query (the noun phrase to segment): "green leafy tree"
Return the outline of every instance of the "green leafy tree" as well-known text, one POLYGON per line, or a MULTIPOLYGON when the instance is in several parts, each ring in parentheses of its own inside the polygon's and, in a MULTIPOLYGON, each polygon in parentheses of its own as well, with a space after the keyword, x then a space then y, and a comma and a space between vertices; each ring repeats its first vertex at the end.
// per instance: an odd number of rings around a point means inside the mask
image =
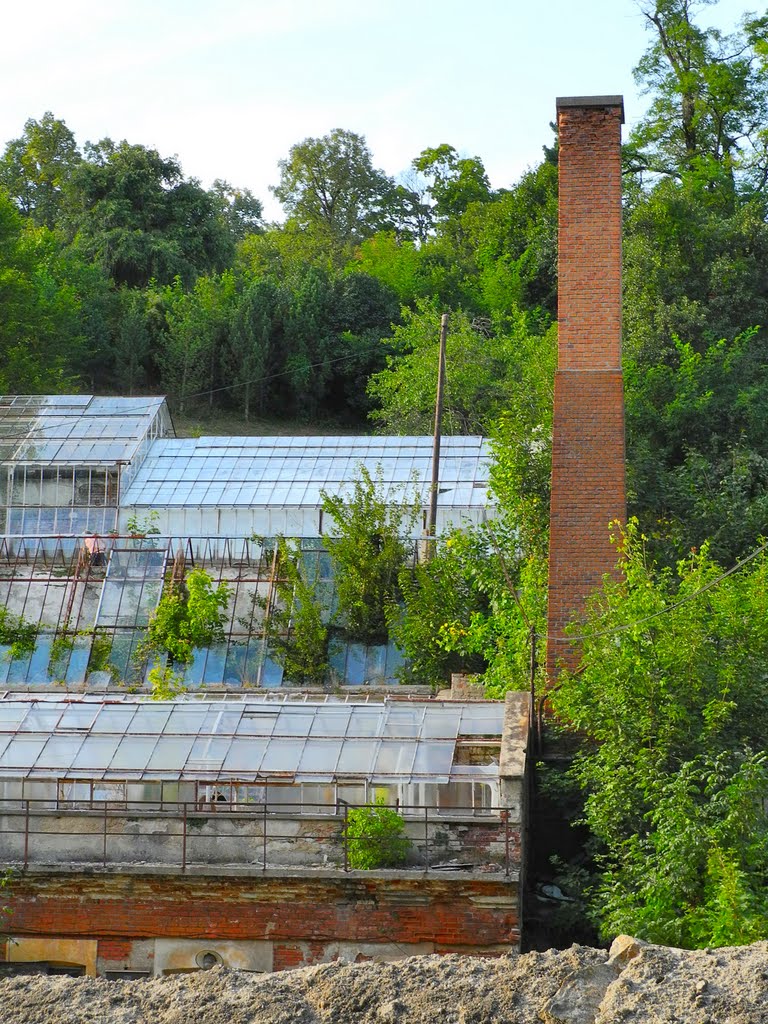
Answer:
MULTIPOLYGON (((518 388, 521 372, 529 378, 542 360, 548 368, 552 361, 554 332, 542 336, 531 330, 524 314, 518 312, 510 318, 498 318, 490 323, 474 320, 459 310, 451 315, 446 351, 446 376, 443 409, 443 432, 458 434, 487 433, 509 403, 512 395, 518 388), (528 357, 534 360, 533 370, 524 370, 528 357)), ((388 432, 407 434, 429 433, 433 430, 439 337, 439 312, 433 300, 418 301, 415 310, 402 308, 403 324, 395 327, 391 339, 386 340, 396 353, 388 358, 388 368, 372 376, 367 387, 380 406, 371 413, 371 419, 388 432)))
POLYGON ((0 191, 0 305, 2 309, 0 320, 0 390, 7 393, 65 392, 76 388, 78 358, 82 350, 82 340, 79 298, 74 288, 66 283, 59 245, 51 231, 24 222, 10 198, 0 191))
POLYGON ((49 110, 40 120, 30 119, 26 121, 22 136, 9 142, 0 161, 0 186, 7 191, 23 214, 39 226, 54 228, 60 221, 66 201, 66 193, 72 173, 82 160, 73 134, 63 121, 55 118, 49 110))
POLYGON ((224 221, 233 240, 238 243, 251 234, 260 233, 264 230, 263 203, 247 188, 236 188, 223 179, 217 179, 213 182, 210 192, 218 206, 219 215, 224 221))
POLYGON ((131 395, 144 387, 151 346, 151 338, 147 322, 146 296, 141 290, 122 288, 118 291, 119 313, 112 344, 113 371, 116 384, 120 391, 131 395))
POLYGON ((440 541, 431 559, 404 566, 400 571, 398 579, 402 600, 399 605, 390 605, 388 612, 389 635, 406 656, 406 664, 401 673, 403 681, 436 687, 447 684, 452 671, 475 671, 486 667, 483 658, 464 658, 456 654, 452 645, 445 642, 445 630, 452 630, 454 635, 469 629, 473 614, 482 609, 488 610, 480 581, 482 574, 477 560, 479 546, 471 542, 471 533, 456 531, 440 541))
POLYGON ((348 493, 332 495, 322 491, 322 509, 327 526, 324 538, 331 558, 338 603, 339 622, 351 640, 363 643, 376 643, 386 641, 388 609, 400 600, 399 574, 413 548, 412 536, 421 512, 420 499, 392 489, 385 495, 381 476, 373 477, 362 465, 348 493))
POLYGON ((459 218, 472 203, 490 201, 492 193, 485 169, 479 157, 460 157, 454 148, 446 143, 437 147, 425 149, 413 162, 413 168, 428 179, 427 190, 433 201, 437 218, 443 220, 459 218))
POLYGON ((192 569, 181 583, 171 580, 167 582, 157 608, 150 618, 146 640, 137 651, 137 659, 142 662, 149 658, 157 659, 162 669, 169 660, 175 665, 186 666, 192 663, 195 648, 209 646, 221 640, 230 594, 227 584, 223 582, 214 587, 212 578, 203 569, 192 569))
POLYGON ((95 144, 86 144, 86 157, 73 171, 69 187, 70 201, 66 226, 84 254, 101 265, 115 283, 145 288, 151 280, 167 285, 177 277, 188 284, 199 274, 223 270, 234 255, 234 241, 221 215, 221 200, 206 191, 193 179, 185 179, 180 165, 175 158, 163 158, 155 149, 104 139, 95 144))
POLYGON ((261 416, 266 411, 270 388, 267 383, 259 383, 259 378, 267 377, 278 365, 277 347, 280 340, 286 298, 284 290, 271 277, 248 281, 233 303, 227 335, 227 344, 223 358, 228 379, 239 386, 233 393, 242 410, 245 421, 249 421, 254 410, 261 416))
POLYGON ((291 222, 301 229, 323 237, 340 246, 357 242, 390 222, 390 204, 394 188, 392 180, 373 166, 372 157, 363 137, 347 130, 336 129, 323 138, 308 138, 292 147, 288 157, 279 162, 281 177, 279 185, 272 187, 273 192, 283 206, 291 222))
POLYGON ((183 412, 201 392, 209 392, 209 405, 217 382, 218 361, 225 350, 236 293, 233 275, 229 271, 219 276, 200 276, 191 290, 187 291, 179 278, 160 292, 164 313, 165 329, 161 336, 161 345, 156 357, 161 371, 162 384, 172 402, 183 412))
POLYGON ((606 934, 622 929, 652 940, 686 946, 724 944, 767 934, 763 881, 766 869, 765 822, 758 802, 765 798, 766 776, 763 752, 768 718, 764 664, 768 655, 768 622, 765 611, 768 559, 764 550, 738 571, 726 575, 703 548, 672 569, 656 569, 646 561, 643 537, 633 522, 618 538, 620 579, 607 579, 594 600, 587 620, 575 627, 583 644, 580 671, 563 675, 549 697, 558 716, 585 737, 585 747, 573 770, 586 795, 585 819, 595 839, 598 871, 591 907, 606 934), (742 906, 746 916, 728 918, 727 909, 742 906))
POLYGON ((630 360, 627 365, 627 414, 629 470, 632 504, 657 554, 669 562, 692 546, 699 547, 709 537, 712 553, 728 563, 747 553, 768 521, 768 446, 763 428, 768 390, 768 341, 765 334, 749 330, 731 342, 719 341, 700 353, 678 339, 674 359, 652 367, 630 360))
POLYGON ((332 615, 330 595, 324 594, 319 574, 321 551, 303 552, 299 544, 277 537, 276 599, 275 606, 267 608, 264 601, 265 627, 270 651, 284 670, 284 678, 287 682, 299 685, 322 686, 326 683, 329 672, 329 658, 332 615))
POLYGON ((697 7, 709 6, 715 0, 654 0, 640 7, 654 39, 635 70, 636 79, 653 95, 648 111, 632 134, 630 146, 641 166, 677 177, 686 173, 733 189, 735 175, 745 175, 753 187, 766 189, 768 169, 768 73, 761 52, 768 26, 768 16, 746 18, 740 31, 728 35, 697 25, 693 18, 697 7))

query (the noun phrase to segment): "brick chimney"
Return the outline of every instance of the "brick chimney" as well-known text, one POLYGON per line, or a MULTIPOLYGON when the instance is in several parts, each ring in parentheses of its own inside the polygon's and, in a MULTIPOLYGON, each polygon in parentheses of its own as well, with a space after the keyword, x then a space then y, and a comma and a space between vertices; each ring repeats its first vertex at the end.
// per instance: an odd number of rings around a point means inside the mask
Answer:
POLYGON ((588 596, 615 567, 616 552, 609 540, 608 522, 626 519, 623 378, 621 368, 621 126, 624 120, 623 99, 619 96, 558 98, 559 159, 558 366, 555 379, 549 569, 547 667, 550 680, 554 680, 559 663, 574 668, 579 660, 578 648, 563 638, 565 625, 583 609, 588 596))

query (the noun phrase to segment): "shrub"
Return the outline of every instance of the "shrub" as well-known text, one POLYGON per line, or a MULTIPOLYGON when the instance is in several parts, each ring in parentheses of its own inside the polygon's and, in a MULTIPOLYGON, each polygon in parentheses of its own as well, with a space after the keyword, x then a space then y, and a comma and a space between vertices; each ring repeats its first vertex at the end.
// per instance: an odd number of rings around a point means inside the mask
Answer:
POLYGON ((344 836, 347 845, 349 866, 356 871, 400 866, 406 861, 411 844, 405 833, 405 822, 398 812, 387 806, 383 798, 377 798, 375 804, 349 810, 344 836))

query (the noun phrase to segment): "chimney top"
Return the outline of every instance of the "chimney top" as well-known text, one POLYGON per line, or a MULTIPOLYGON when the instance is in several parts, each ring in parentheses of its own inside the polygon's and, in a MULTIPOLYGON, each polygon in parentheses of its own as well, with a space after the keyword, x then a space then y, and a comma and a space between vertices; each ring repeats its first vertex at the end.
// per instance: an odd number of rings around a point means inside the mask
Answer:
POLYGON ((601 95, 597 96, 582 96, 560 97, 556 98, 556 107, 558 111, 565 108, 586 107, 619 107, 621 111, 621 123, 624 124, 624 104, 622 95, 601 95))

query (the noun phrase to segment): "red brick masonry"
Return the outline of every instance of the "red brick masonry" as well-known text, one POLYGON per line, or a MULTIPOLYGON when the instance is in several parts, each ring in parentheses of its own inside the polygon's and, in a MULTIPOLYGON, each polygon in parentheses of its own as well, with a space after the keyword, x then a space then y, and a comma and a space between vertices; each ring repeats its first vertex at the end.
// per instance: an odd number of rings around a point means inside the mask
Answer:
POLYGON ((464 879, 400 878, 369 875, 326 878, 272 876, 252 878, 56 874, 25 874, 14 882, 12 913, 4 928, 13 935, 99 938, 99 958, 118 961, 127 957, 134 939, 185 938, 270 940, 273 944, 275 970, 318 961, 328 943, 433 943, 436 952, 492 953, 519 942, 518 883, 503 876, 464 879))
MULTIPOLYGON (((615 566, 616 554, 609 537, 608 522, 626 517, 623 384, 621 370, 621 173, 620 150, 623 109, 620 97, 558 99, 559 155, 559 338, 554 410, 548 625, 549 637, 562 637, 564 626, 583 609, 587 596, 615 566)), ((561 661, 572 667, 578 662, 578 650, 569 642, 548 641, 547 668, 552 680, 561 661)))

